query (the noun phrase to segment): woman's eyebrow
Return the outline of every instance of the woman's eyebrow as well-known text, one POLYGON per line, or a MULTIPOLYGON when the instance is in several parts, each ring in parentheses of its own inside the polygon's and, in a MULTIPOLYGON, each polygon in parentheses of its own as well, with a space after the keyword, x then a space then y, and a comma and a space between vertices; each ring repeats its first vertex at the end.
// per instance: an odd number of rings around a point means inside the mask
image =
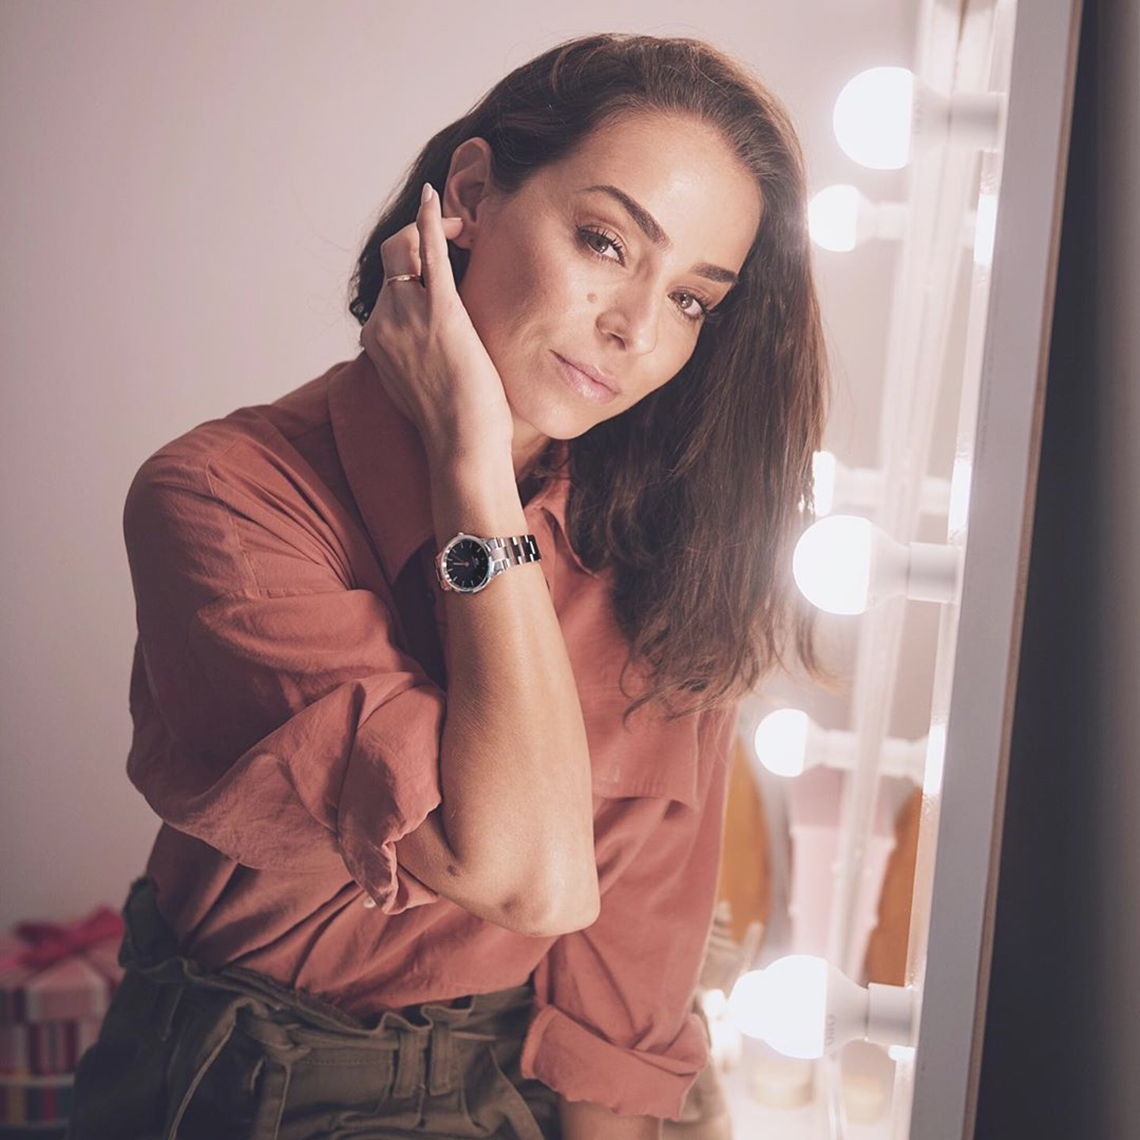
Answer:
MULTIPOLYGON (((671 240, 657 221, 635 200, 622 190, 612 185, 604 184, 586 187, 581 192, 602 192, 611 196, 622 205, 654 245, 666 250, 672 247, 671 240)), ((707 263, 701 263, 694 267, 693 272, 712 281, 733 284, 737 283, 739 275, 727 269, 707 263)))

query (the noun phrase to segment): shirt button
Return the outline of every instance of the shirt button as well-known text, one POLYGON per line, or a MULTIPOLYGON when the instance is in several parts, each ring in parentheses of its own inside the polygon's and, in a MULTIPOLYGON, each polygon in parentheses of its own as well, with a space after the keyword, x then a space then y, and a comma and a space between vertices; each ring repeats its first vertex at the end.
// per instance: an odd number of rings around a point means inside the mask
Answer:
POLYGON ((366 896, 363 901, 362 904, 365 909, 374 909, 377 905, 376 901, 370 896, 366 896))

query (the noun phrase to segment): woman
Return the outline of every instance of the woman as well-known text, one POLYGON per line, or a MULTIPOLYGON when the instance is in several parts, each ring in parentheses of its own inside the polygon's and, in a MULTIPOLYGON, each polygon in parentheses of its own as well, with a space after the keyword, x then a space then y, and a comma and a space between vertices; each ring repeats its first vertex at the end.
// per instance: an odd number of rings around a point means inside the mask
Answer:
POLYGON ((714 903, 729 747, 739 698, 782 658, 789 634, 807 668, 818 673, 808 623, 789 584, 790 547, 811 508, 811 459, 824 423, 824 354, 810 266, 802 156, 786 114, 752 77, 700 41, 600 34, 564 43, 509 74, 469 114, 430 140, 358 259, 351 310, 362 325, 362 354, 273 402, 200 425, 146 460, 129 489, 123 521, 138 610, 129 775, 164 821, 144 876, 126 902, 125 979, 78 1074, 71 1136, 388 1136, 651 1137, 679 1111, 708 1051, 691 1003, 714 903))

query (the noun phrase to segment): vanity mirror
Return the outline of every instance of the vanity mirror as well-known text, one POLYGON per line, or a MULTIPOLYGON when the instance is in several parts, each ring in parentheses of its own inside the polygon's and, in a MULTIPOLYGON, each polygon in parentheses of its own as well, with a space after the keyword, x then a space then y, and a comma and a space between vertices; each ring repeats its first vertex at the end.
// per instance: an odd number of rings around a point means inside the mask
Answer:
POLYGON ((817 521, 802 537, 793 566, 797 582, 810 601, 832 615, 850 656, 850 705, 837 717, 829 699, 808 685, 758 693, 745 732, 770 813, 787 822, 789 869, 777 858, 780 902, 764 951, 724 1004, 723 1019, 764 1042, 736 1072, 738 1135, 944 1137, 973 1135, 1008 751, 1034 497, 1079 23, 1079 4, 998 2, 922 3, 913 58, 906 67, 871 68, 850 79, 837 96, 833 123, 837 141, 853 161, 852 184, 818 187, 813 204, 812 237, 857 265, 863 241, 890 241, 897 249, 890 290, 884 297, 886 340, 875 459, 864 469, 826 452, 817 458, 817 521), (897 202, 870 201, 859 188, 858 165, 907 169, 906 188, 897 202))

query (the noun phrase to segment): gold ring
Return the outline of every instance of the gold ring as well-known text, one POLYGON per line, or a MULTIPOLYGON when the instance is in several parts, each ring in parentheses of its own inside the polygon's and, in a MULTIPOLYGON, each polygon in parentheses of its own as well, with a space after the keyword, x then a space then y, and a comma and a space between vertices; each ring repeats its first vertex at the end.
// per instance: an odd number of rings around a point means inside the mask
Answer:
POLYGON ((404 273, 385 278, 383 284, 391 282, 397 282, 413 280, 423 284, 423 280, 421 274, 408 273, 404 273))

